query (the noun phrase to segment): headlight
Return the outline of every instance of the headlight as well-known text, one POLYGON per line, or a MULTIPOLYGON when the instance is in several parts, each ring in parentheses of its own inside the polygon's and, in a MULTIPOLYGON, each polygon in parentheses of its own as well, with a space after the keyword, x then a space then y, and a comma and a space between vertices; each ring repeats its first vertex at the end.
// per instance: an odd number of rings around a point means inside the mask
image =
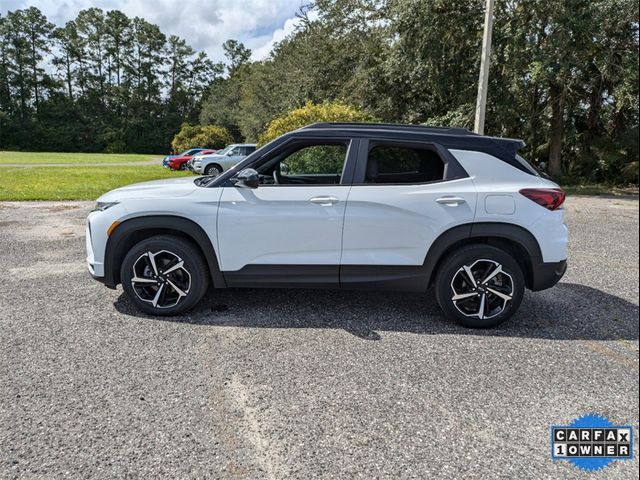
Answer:
POLYGON ((114 201, 116 202, 97 202, 94 211, 103 211, 119 203, 120 202, 114 201))

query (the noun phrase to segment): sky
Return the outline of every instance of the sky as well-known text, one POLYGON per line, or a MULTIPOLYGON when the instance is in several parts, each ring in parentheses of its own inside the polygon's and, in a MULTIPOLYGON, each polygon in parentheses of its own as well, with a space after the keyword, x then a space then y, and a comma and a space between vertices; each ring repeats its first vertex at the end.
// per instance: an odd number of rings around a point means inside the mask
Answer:
POLYGON ((239 40, 252 50, 254 60, 260 60, 267 57, 274 43, 283 39, 294 30, 299 21, 296 16, 305 0, 0 0, 0 13, 36 6, 45 14, 49 21, 59 26, 74 18, 80 10, 96 6, 105 10, 119 9, 130 17, 139 16, 152 23, 157 24, 165 35, 175 34, 183 38, 196 50, 204 50, 215 62, 224 60, 221 44, 231 38, 239 40))

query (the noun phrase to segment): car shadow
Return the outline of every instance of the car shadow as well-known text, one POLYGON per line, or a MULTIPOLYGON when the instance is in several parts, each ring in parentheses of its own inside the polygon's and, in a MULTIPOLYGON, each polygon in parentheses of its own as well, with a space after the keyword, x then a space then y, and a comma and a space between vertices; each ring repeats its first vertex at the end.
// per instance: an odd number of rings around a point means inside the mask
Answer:
POLYGON ((535 338, 561 340, 637 340, 639 307, 629 301, 584 285, 568 283, 561 283, 552 289, 537 293, 527 292, 518 313, 503 325, 489 330, 476 330, 464 328, 445 318, 437 305, 433 291, 422 294, 390 292, 289 289, 232 289, 212 290, 194 310, 185 315, 172 317, 152 317, 138 312, 125 295, 121 294, 114 304, 119 312, 129 315, 167 321, 200 325, 248 328, 323 328, 342 329, 360 338, 368 340, 381 340, 381 332, 404 332, 418 334, 453 334, 486 336, 535 338))

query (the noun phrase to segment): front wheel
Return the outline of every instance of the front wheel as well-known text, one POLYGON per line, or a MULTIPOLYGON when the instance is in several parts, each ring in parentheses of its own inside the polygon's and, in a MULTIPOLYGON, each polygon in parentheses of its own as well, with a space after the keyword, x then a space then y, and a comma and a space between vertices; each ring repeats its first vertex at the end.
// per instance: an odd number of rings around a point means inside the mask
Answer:
POLYGON ((220 175, 222 172, 221 168, 216 165, 210 165, 205 168, 204 174, 205 172, 205 175, 216 176, 220 175))
POLYGON ((165 235, 158 235, 141 241, 128 252, 121 266, 120 279, 125 292, 138 309, 149 314, 167 316, 180 314, 194 307, 205 294, 209 283, 209 275, 205 261, 197 247, 186 239, 165 235))
POLYGON ((439 271, 436 282, 436 298, 445 315, 466 327, 475 328, 488 328, 496 326, 510 318, 518 309, 523 299, 525 284, 523 273, 517 261, 508 253, 498 248, 487 245, 471 245, 454 252, 445 259, 439 271))

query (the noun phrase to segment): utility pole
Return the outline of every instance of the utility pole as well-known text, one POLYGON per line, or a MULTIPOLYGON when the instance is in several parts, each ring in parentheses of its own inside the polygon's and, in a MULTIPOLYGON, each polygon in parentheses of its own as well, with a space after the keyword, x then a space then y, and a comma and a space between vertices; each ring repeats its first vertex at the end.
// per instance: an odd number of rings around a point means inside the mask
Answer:
POLYGON ((486 0, 486 5, 482 51, 476 108, 475 115, 474 132, 481 135, 484 134, 485 115, 486 107, 488 83, 490 60, 491 51, 492 31, 493 18, 494 0, 486 0))

